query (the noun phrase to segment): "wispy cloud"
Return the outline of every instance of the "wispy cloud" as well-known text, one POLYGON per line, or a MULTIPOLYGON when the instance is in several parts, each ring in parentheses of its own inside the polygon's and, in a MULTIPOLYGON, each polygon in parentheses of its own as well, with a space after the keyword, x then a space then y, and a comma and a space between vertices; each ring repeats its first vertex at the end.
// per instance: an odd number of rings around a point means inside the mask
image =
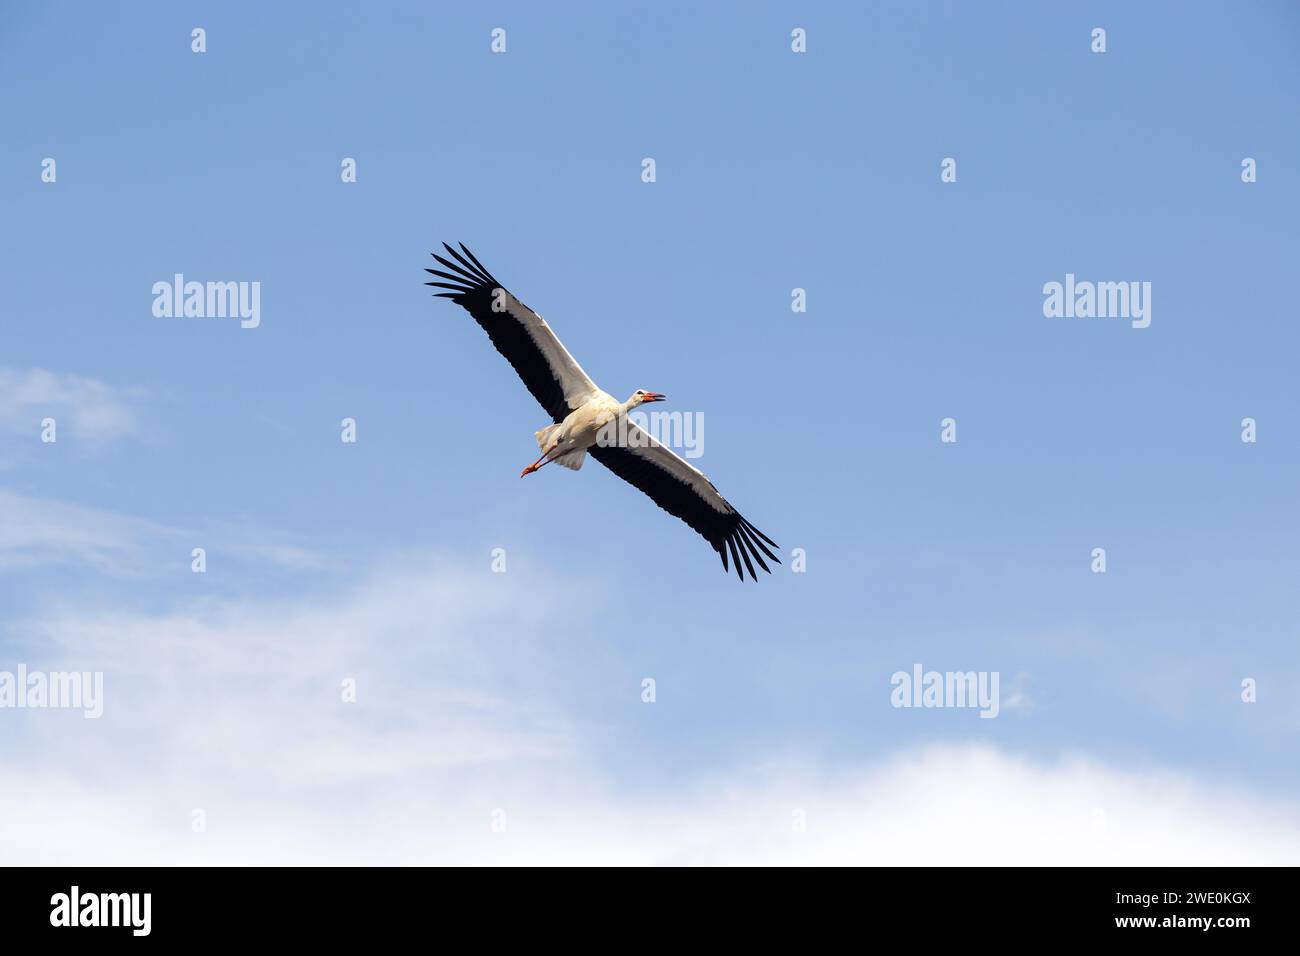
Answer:
POLYGON ((148 546, 176 536, 175 531, 147 520, 49 498, 31 496, 0 488, 0 569, 62 564, 86 565, 103 569, 124 569, 141 561, 148 546))
POLYGON ((87 451, 99 451, 124 439, 142 435, 140 408, 143 393, 137 390, 119 388, 97 380, 73 374, 61 374, 41 369, 0 368, 0 433, 13 437, 26 437, 34 443, 39 442, 44 418, 53 418, 56 423, 58 442, 68 441, 87 451))
POLYGON ((295 571, 327 570, 331 563, 318 552, 247 525, 231 524, 193 529, 172 526, 108 509, 86 506, 60 499, 30 495, 0 487, 0 570, 52 566, 81 566, 122 576, 135 576, 167 566, 188 568, 193 547, 203 547, 215 557, 227 555, 236 561, 277 566, 295 571))

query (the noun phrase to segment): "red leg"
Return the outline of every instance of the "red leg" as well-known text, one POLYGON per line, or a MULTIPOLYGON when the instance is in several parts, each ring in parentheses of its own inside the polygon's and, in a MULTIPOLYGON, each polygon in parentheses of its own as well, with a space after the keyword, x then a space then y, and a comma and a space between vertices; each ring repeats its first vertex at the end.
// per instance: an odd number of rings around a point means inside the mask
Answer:
POLYGON ((543 453, 536 461, 525 468, 521 473, 520 477, 524 477, 538 470, 546 464, 561 456, 562 453, 557 453, 559 448, 558 444, 551 449, 543 453))

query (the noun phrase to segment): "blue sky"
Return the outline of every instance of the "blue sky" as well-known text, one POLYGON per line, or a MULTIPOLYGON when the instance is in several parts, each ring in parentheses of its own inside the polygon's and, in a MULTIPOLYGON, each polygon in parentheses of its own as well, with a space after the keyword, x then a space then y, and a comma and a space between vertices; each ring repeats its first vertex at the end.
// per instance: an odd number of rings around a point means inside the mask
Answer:
MULTIPOLYGON (((421 568, 471 595, 456 638, 494 650, 472 673, 511 669, 507 698, 562 710, 609 791, 664 801, 717 766, 762 766, 774 750, 834 773, 932 745, 981 745, 1029 762, 1080 754, 1125 772, 1170 771, 1290 803, 1297 794, 1298 448, 1294 294, 1299 18, 1292 4, 977 4, 552 6, 392 4, 294 9, 254 4, 17 5, 0 13, 0 277, 4 290, 0 487, 11 509, 0 544, 0 669, 57 658, 115 675, 72 630, 52 646, 50 621, 189 621, 287 602, 322 607, 382 576, 421 568), (641 386, 706 419, 705 472, 754 523, 808 564, 741 587, 699 538, 598 466, 519 479, 545 417, 469 316, 423 287, 429 251, 462 239, 513 293, 543 314, 597 383, 621 398, 641 386), (919 662, 934 670, 997 670, 1024 702, 989 721, 963 710, 894 710, 889 675, 919 662), (261 282, 261 324, 153 317, 151 286, 180 272, 192 280, 261 282), (1152 283, 1152 323, 1044 317, 1042 285, 1065 278, 1152 283), (60 419, 58 443, 39 442, 44 415, 60 419), (208 573, 189 572, 193 546, 208 547, 208 573), (358 420, 358 443, 339 442, 341 418, 358 420), (957 444, 939 442, 942 418, 957 419, 957 444), (1258 680, 1258 703, 1239 701, 1241 679, 1258 680), (507 549, 508 573, 491 574, 491 549, 507 549), (808 53, 790 52, 792 28, 807 29, 808 53), (489 52, 492 28, 507 30, 507 53, 489 52), (1107 53, 1089 51, 1092 28, 1107 29, 1107 53), (654 707, 639 700, 644 676, 658 681, 654 707), (191 28, 207 30, 207 53, 190 52, 191 28), (342 158, 357 159, 358 182, 340 182, 342 158), (957 183, 939 182, 944 157, 957 159, 957 183), (1239 440, 1245 416, 1258 421, 1258 443, 1239 440), (1107 549, 1107 574, 1089 570, 1094 547, 1107 549), (807 313, 791 313, 793 287, 807 289, 807 313), (1258 182, 1241 182, 1242 158, 1257 160, 1258 182), (41 182, 42 158, 57 160, 57 183, 41 182), (656 160, 657 182, 641 182, 642 158, 656 160)), ((339 639, 340 667, 387 674, 362 613, 339 639)), ((442 663, 415 654, 394 690, 412 703, 448 684, 442 663)), ((98 734, 145 745, 170 715, 143 704, 114 732, 111 703, 98 734)), ((11 712, 10 761, 27 761, 49 715, 11 712)), ((59 724, 59 754, 90 746, 81 724, 59 724)), ((376 735, 396 719, 388 699, 372 713, 376 735)), ((419 645, 420 619, 400 626, 419 645)))

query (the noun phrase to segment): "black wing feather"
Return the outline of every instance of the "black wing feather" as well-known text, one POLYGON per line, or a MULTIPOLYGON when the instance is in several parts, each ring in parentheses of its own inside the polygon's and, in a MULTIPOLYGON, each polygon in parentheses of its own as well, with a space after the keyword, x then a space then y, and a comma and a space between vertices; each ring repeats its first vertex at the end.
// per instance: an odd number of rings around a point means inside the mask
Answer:
POLYGON ((555 423, 561 422, 570 412, 561 382, 552 372, 549 365, 526 328, 508 312, 492 310, 495 289, 506 290, 469 252, 462 243, 461 247, 474 265, 444 242, 444 247, 453 258, 454 262, 434 253, 433 257, 450 272, 426 268, 426 272, 455 285, 442 282, 429 282, 424 284, 453 291, 434 294, 451 300, 467 310, 488 335, 496 349, 506 358, 530 392, 555 423))
POLYGON ((695 487, 655 464, 652 460, 624 447, 596 445, 589 449, 589 454, 619 477, 636 487, 652 499, 660 508, 682 520, 708 541, 721 558, 725 570, 729 569, 728 549, 732 558, 730 564, 743 581, 742 557, 751 577, 757 580, 750 558, 755 557, 764 571, 771 572, 760 556, 756 544, 773 561, 779 564, 781 560, 746 534, 751 531, 778 547, 759 532, 728 504, 729 512, 720 512, 698 494, 695 487))

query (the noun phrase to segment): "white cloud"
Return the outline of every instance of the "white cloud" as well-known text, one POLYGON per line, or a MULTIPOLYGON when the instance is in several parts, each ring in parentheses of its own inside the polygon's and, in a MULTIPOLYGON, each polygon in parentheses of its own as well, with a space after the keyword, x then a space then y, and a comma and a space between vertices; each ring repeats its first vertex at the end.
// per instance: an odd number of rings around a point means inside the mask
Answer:
POLYGON ((93 451, 100 450, 125 438, 140 436, 142 430, 138 414, 140 392, 118 388, 96 380, 71 374, 60 374, 41 369, 0 368, 0 433, 27 438, 35 444, 40 440, 42 419, 49 417, 56 419, 58 442, 71 441, 79 447, 93 451))
POLYGON ((28 495, 0 487, 0 570, 58 565, 79 565, 121 576, 136 576, 169 566, 189 574, 192 548, 204 547, 213 558, 277 565, 292 570, 321 570, 330 564, 317 552, 232 523, 204 529, 177 528, 114 511, 50 498, 28 495))
POLYGON ((54 564, 77 563, 107 569, 136 559, 147 544, 172 535, 170 530, 146 520, 48 498, 35 497, 0 488, 0 569, 54 564))
POLYGON ((1035 703, 1028 690, 1030 676, 1024 672, 1016 674, 1008 683, 1002 695, 1001 710, 1005 712, 1015 712, 1023 714, 1033 710, 1035 703))
POLYGON ((595 632, 567 641, 558 636, 591 594, 432 561, 393 569, 325 600, 204 603, 159 616, 70 607, 48 609, 11 633, 32 667, 105 671, 104 717, 90 721, 73 712, 0 710, 5 746, 0 755, 0 858, 9 863, 686 863, 1255 864, 1300 862, 1300 822, 1293 807, 1161 770, 1123 770, 1083 756, 1044 764, 985 747, 939 745, 875 760, 850 772, 805 765, 785 753, 743 762, 686 781, 628 787, 596 756, 606 733, 568 712, 568 689, 593 677, 584 666, 584 642, 604 639, 595 632), (358 703, 342 703, 339 683, 356 678, 358 703), (191 833, 191 811, 205 811, 207 832, 191 833), (506 831, 492 832, 493 810, 505 810, 506 831), (796 809, 805 812, 806 831, 795 830, 796 809))

